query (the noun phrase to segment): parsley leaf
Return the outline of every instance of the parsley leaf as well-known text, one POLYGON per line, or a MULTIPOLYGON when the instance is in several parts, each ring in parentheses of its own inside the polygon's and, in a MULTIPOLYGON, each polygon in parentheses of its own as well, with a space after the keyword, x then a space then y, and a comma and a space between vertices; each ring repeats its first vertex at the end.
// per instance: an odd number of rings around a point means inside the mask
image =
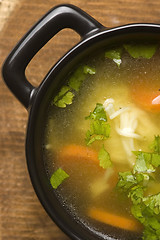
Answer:
POLYGON ((62 87, 60 91, 57 96, 56 95, 52 103, 58 107, 65 108, 67 104, 68 105, 72 104, 73 99, 75 95, 74 92, 75 91, 79 91, 80 87, 82 83, 85 79, 86 78, 86 74, 88 74, 92 75, 96 73, 96 71, 95 69, 90 67, 86 65, 85 66, 81 66, 76 69, 70 77, 69 82, 68 80, 68 85, 62 87))
POLYGON ((138 204, 142 202, 144 191, 144 187, 139 185, 137 185, 132 188, 131 189, 128 195, 128 196, 131 200, 133 204, 138 204))
POLYGON ((86 74, 94 75, 96 72, 95 68, 93 68, 89 66, 85 65, 83 69, 83 72, 86 74))
POLYGON ((93 143, 94 141, 99 140, 104 140, 108 138, 110 134, 110 125, 111 124, 107 123, 107 119, 106 112, 105 112, 103 104, 97 103, 95 109, 90 114, 90 115, 85 118, 91 120, 90 128, 91 129, 87 131, 86 136, 86 144, 89 145, 93 143))
POLYGON ((156 235, 154 231, 155 230, 153 230, 149 228, 145 228, 144 230, 142 239, 145 240, 159 240, 160 239, 159 235, 160 237, 160 231, 156 231, 156 235))
POLYGON ((127 52, 134 58, 140 58, 140 57, 144 58, 149 59, 153 56, 156 51, 157 48, 157 44, 150 44, 152 43, 147 44, 143 43, 141 44, 133 43, 135 44, 129 43, 131 44, 124 44, 124 47, 127 52))
POLYGON ((74 95, 70 90, 71 90, 71 88, 67 86, 63 86, 57 96, 56 95, 53 101, 53 104, 59 107, 64 108, 65 108, 67 104, 71 104, 73 99, 74 95))
POLYGON ((118 47, 120 48, 116 48, 110 49, 105 51, 105 57, 111 59, 116 63, 119 68, 121 63, 122 63, 121 56, 123 50, 122 47, 118 47))
POLYGON ((103 145, 99 152, 98 157, 98 158, 100 162, 100 166, 105 169, 107 169, 107 168, 112 166, 112 164, 109 153, 108 153, 104 147, 104 145, 103 145))
POLYGON ((138 151, 133 153, 137 156, 136 161, 133 171, 121 173, 119 173, 119 182, 117 183, 117 187, 126 193, 130 199, 132 203, 131 212, 135 218, 143 224, 144 228, 142 240, 155 240, 160 239, 160 192, 154 195, 144 196, 145 192, 147 189, 149 181, 154 179, 154 175, 153 175, 156 170, 156 168, 160 166, 159 142, 159 136, 156 136, 152 145, 153 152, 150 153, 138 151), (152 176, 149 174, 152 173, 152 176))
POLYGON ((96 120, 92 122, 90 126, 90 130, 87 131, 86 136, 86 144, 89 145, 93 143, 94 141, 99 140, 105 140, 109 137, 110 133, 110 125, 107 123, 103 121, 100 121, 96 120))
POLYGON ((160 154, 156 153, 153 153, 152 156, 152 165, 155 167, 159 167, 160 165, 160 154))
POLYGON ((131 171, 126 171, 128 172, 119 172, 119 180, 117 184, 117 187, 121 188, 124 192, 125 191, 129 189, 136 184, 137 184, 137 181, 135 177, 132 173, 131 171))
POLYGON ((69 81, 68 85, 73 89, 76 91, 79 91, 79 89, 82 83, 85 79, 85 74, 83 70, 83 66, 81 66, 77 68, 71 76, 69 80, 69 81))
POLYGON ((157 194, 152 196, 145 197, 143 200, 144 204, 152 210, 154 210, 152 211, 156 214, 160 214, 160 193, 157 194))
POLYGON ((153 167, 151 163, 152 163, 152 155, 153 154, 149 153, 139 151, 137 152, 133 152, 137 157, 136 156, 136 161, 133 171, 135 173, 137 172, 142 173, 140 172, 144 173, 148 173, 155 172, 155 168, 153 167))
POLYGON ((131 207, 131 212, 135 218, 141 222, 143 224, 145 221, 145 216, 144 218, 142 211, 143 213, 144 205, 140 204, 136 204, 131 207))
POLYGON ((65 179, 69 177, 69 175, 62 169, 60 168, 56 170, 52 175, 50 179, 50 182, 53 188, 56 189, 57 189, 57 188, 65 179))
POLYGON ((144 226, 144 230, 142 239, 146 240, 155 239, 160 239, 160 234, 159 236, 160 230, 160 219, 158 215, 154 213, 152 209, 144 204, 143 199, 141 203, 136 205, 136 204, 132 206, 131 211, 134 217, 141 222, 144 226))
POLYGON ((105 121, 106 123, 107 119, 107 118, 105 110, 103 104, 99 103, 97 103, 95 109, 94 108, 93 112, 91 112, 89 116, 84 119, 98 120, 105 121))
POLYGON ((123 190, 124 191, 128 191, 135 186, 141 184, 142 188, 145 184, 144 183, 150 179, 147 174, 139 173, 137 173, 135 174, 130 171, 125 171, 127 172, 119 172, 119 180, 117 184, 117 186, 118 188, 123 190))
POLYGON ((81 66, 77 68, 71 76, 68 83, 69 86, 76 91, 79 91, 81 85, 85 79, 87 74, 88 74, 92 75, 96 73, 95 69, 90 67, 86 65, 85 66, 81 66))

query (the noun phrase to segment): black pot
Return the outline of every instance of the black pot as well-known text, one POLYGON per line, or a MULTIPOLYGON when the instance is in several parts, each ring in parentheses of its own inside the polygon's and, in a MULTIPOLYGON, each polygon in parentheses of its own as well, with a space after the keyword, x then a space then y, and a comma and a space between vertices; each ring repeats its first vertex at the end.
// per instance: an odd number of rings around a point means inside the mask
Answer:
MULTIPOLYGON (((73 219, 63 207, 58 200, 49 182, 44 165, 43 156, 42 138, 45 121, 46 113, 53 91, 57 91, 63 83, 63 80, 69 70, 73 68, 82 58, 94 51, 104 46, 114 43, 134 39, 160 39, 160 25, 150 24, 134 24, 108 29, 103 26, 90 16, 75 6, 69 5, 60 5, 50 10, 22 39, 12 51, 6 60, 3 67, 3 78, 10 89, 29 112, 29 118, 26 142, 26 155, 28 168, 32 183, 36 193, 44 208, 53 220, 71 239, 82 240, 92 240, 101 239, 82 225, 73 219), (70 28, 76 31, 81 37, 81 41, 62 57, 49 72, 39 87, 35 88, 28 82, 25 76, 25 70, 28 64, 36 53, 57 33, 64 28, 70 28)), ((106 236, 104 239, 112 239, 106 236)))

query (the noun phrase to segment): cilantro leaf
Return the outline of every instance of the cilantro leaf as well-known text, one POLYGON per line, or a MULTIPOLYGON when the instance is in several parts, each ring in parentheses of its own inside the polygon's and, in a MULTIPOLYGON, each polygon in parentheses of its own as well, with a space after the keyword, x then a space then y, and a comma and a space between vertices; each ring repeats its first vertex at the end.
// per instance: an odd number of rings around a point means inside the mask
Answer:
POLYGON ((155 168, 153 167, 151 163, 152 163, 152 155, 153 154, 149 153, 139 151, 137 152, 133 152, 137 157, 136 156, 136 161, 133 171, 135 174, 136 172, 143 173, 148 173, 155 172, 155 168))
POLYGON ((160 154, 156 153, 153 153, 152 156, 152 165, 155 167, 159 167, 160 165, 160 154))
POLYGON ((70 87, 66 86, 63 86, 57 96, 56 95, 53 101, 53 104, 59 107, 63 108, 67 107, 65 106, 73 103, 72 102, 74 95, 70 90, 71 90, 70 87))
POLYGON ((152 197, 148 197, 146 198, 142 197, 141 192, 140 195, 140 201, 134 201, 133 197, 132 200, 131 198, 133 205, 131 208, 131 211, 134 217, 141 222, 144 226, 144 230, 142 239, 146 240, 146 239, 150 240, 151 239, 160 239, 159 237, 160 229, 160 218, 158 214, 159 210, 159 196, 158 197, 158 204, 156 207, 158 206, 158 208, 156 208, 155 207, 155 203, 157 203, 157 199, 156 199, 152 197), (157 210, 158 209, 158 212, 157 210))
POLYGON ((129 43, 131 44, 124 44, 124 47, 127 52, 134 58, 140 58, 140 57, 144 58, 149 59, 153 56, 156 51, 157 47, 157 44, 149 44, 141 43, 143 44, 133 43, 135 44, 129 43))
POLYGON ((85 118, 91 120, 90 128, 91 129, 87 131, 86 136, 86 144, 89 145, 95 141, 98 140, 104 140, 108 138, 110 134, 110 125, 111 124, 107 123, 107 118, 106 113, 104 109, 103 104, 97 103, 95 109, 90 114, 90 115, 85 118))
POLYGON ((103 145, 99 152, 98 157, 98 158, 100 162, 100 166, 105 169, 107 169, 107 168, 112 166, 112 164, 109 153, 108 153, 104 147, 104 145, 103 145))
POLYGON ((122 47, 118 47, 120 48, 115 48, 107 50, 106 49, 105 56, 105 57, 111 59, 116 63, 119 68, 120 66, 120 65, 122 62, 121 58, 122 50, 123 50, 122 47))
POLYGON ((137 180, 134 175, 133 175, 131 171, 126 171, 128 172, 119 172, 119 180, 117 184, 117 187, 123 189, 121 190, 126 191, 137 184, 137 180))
POLYGON ((107 118, 105 110, 103 104, 99 103, 97 103, 95 109, 94 108, 93 112, 91 112, 89 116, 84 119, 100 120, 103 121, 107 121, 107 118))
POLYGON ((98 140, 104 140, 108 138, 110 134, 110 125, 107 123, 103 121, 96 120, 92 122, 90 126, 90 130, 87 131, 86 136, 86 144, 89 145, 95 141, 98 140))
POLYGON ((75 71, 74 71, 69 80, 69 81, 68 85, 73 89, 76 91, 79 91, 79 89, 82 83, 85 79, 85 74, 83 70, 83 66, 78 67, 75 71))
POLYGON ((152 211, 156 214, 160 214, 160 193, 157 194, 152 196, 145 197, 143 200, 144 204, 152 210, 154 210, 152 211))
POLYGON ((53 188, 56 189, 57 189, 57 188, 65 179, 69 177, 69 175, 62 169, 60 168, 56 170, 52 175, 50 179, 50 182, 53 188))
POLYGON ((76 91, 79 91, 81 85, 85 79, 87 74, 88 74, 92 75, 96 73, 96 70, 95 69, 90 67, 86 65, 84 66, 80 66, 74 71, 69 80, 68 84, 70 87, 76 91))
POLYGON ((160 238, 159 239, 160 233, 157 232, 159 231, 155 232, 157 233, 155 234, 154 230, 153 230, 149 228, 145 228, 144 230, 142 239, 145 240, 159 240, 160 238))
POLYGON ((119 173, 119 181, 117 185, 120 189, 127 193, 128 199, 129 197, 132 203, 131 212, 135 218, 143 224, 144 228, 142 240, 155 240, 160 239, 160 191, 158 194, 146 196, 144 197, 145 190, 147 189, 149 181, 151 178, 153 181, 154 177, 153 172, 155 172, 156 168, 160 166, 159 142, 159 136, 157 136, 154 141, 152 145, 153 152, 149 153, 150 152, 133 151, 136 156, 136 162, 133 171, 121 173, 119 173), (152 176, 149 174, 152 173, 152 176))
POLYGON ((85 65, 83 69, 83 72, 86 74, 94 75, 96 72, 95 68, 93 68, 89 66, 85 65))
POLYGON ((145 216, 144 218, 143 213, 144 205, 140 204, 136 204, 131 207, 131 212, 135 218, 141 222, 143 224, 145 221, 145 216))
POLYGON ((67 86, 63 86, 57 96, 56 95, 53 101, 53 104, 59 107, 64 108, 68 105, 72 104, 73 99, 75 95, 74 93, 74 89, 75 91, 79 91, 79 89, 82 83, 85 79, 86 78, 86 74, 88 74, 92 75, 96 73, 96 71, 95 69, 90 67, 86 65, 85 66, 81 66, 76 69, 71 76, 68 82, 68 84, 67 86))
POLYGON ((144 191, 144 187, 139 185, 137 185, 132 188, 131 189, 128 195, 128 198, 129 196, 133 204, 138 204, 142 202, 144 191))

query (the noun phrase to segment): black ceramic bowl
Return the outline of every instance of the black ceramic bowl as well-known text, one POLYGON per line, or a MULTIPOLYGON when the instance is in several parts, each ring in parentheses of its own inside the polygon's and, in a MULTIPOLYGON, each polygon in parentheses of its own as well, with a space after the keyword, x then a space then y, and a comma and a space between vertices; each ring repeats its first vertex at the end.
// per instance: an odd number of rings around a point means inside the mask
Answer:
MULTIPOLYGON (((110 44, 118 42, 123 42, 127 40, 138 39, 160 39, 160 25, 150 24, 134 24, 108 29, 103 26, 89 15, 76 7, 71 5, 60 5, 50 10, 22 39, 12 51, 6 60, 3 67, 3 78, 10 89, 29 112, 28 128, 26 142, 26 155, 29 173, 35 191, 44 208, 53 220, 71 239, 78 240, 96 240, 101 238, 97 236, 72 218, 69 213, 65 210, 58 200, 53 190, 50 185, 44 166, 43 156, 42 139, 45 121, 46 112, 52 96, 53 92, 58 90, 63 83, 64 76, 84 57, 92 52, 110 44), (53 67, 38 88, 34 88, 27 80, 25 76, 25 70, 28 64, 36 53, 57 33, 64 28, 70 28, 77 32, 81 37, 81 41, 62 57, 53 67)), ((112 239, 106 235, 106 237, 102 239, 112 239)))

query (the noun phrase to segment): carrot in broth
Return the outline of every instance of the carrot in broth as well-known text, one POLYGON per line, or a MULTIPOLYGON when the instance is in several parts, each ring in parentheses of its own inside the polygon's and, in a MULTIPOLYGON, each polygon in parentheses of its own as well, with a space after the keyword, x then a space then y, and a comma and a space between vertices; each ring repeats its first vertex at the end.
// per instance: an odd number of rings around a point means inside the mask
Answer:
POLYGON ((90 208, 88 214, 91 218, 99 221, 106 224, 123 229, 131 231, 135 231, 137 232, 142 230, 142 227, 140 223, 135 220, 130 219, 126 217, 119 216, 113 213, 110 213, 106 211, 96 208, 90 208))
POLYGON ((67 145, 63 147, 61 151, 60 156, 63 159, 71 159, 71 160, 76 158, 77 159, 85 159, 91 161, 92 161, 97 164, 99 164, 98 155, 98 154, 95 150, 91 149, 88 147, 83 146, 74 144, 69 144, 71 145, 67 145))
POLYGON ((158 86, 154 86, 150 83, 147 84, 142 81, 141 83, 134 83, 131 87, 131 96, 134 102, 145 110, 152 112, 160 112, 160 84, 158 89, 158 86))

